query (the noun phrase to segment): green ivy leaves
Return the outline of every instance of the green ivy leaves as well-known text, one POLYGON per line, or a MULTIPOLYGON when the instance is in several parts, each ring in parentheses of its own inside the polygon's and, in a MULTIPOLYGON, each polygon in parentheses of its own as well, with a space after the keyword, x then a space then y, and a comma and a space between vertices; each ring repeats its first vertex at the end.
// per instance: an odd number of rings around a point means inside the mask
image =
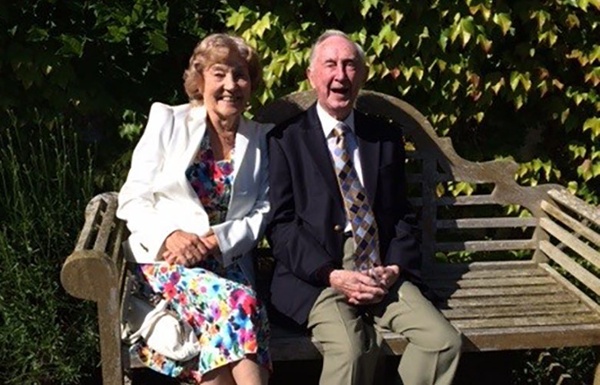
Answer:
POLYGON ((512 5, 483 0, 417 2, 384 2, 377 0, 362 0, 343 4, 337 1, 308 4, 299 1, 288 4, 285 13, 273 0, 226 6, 227 25, 253 43, 265 59, 265 86, 261 91, 258 102, 265 103, 288 92, 307 88, 304 71, 308 64, 308 55, 312 41, 327 28, 334 27, 344 30, 364 47, 369 67, 367 87, 402 97, 424 112, 440 134, 453 136, 458 151, 466 158, 487 160, 495 156, 510 156, 522 164, 516 177, 521 183, 534 184, 548 181, 579 186, 580 191, 599 189, 597 145, 599 132, 600 102, 596 88, 600 81, 600 45, 592 36, 598 34, 600 0, 544 1, 519 2, 512 5), (540 140, 530 140, 541 129, 540 140), (569 146, 580 146, 574 153, 569 146), (551 138, 558 135, 561 140, 557 142, 551 138))

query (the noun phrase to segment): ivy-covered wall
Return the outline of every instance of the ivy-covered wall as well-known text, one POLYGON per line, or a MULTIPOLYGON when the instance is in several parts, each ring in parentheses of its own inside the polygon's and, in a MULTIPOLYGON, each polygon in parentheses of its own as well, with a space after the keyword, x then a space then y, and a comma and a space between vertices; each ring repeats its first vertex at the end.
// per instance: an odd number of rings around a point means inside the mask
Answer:
MULTIPOLYGON (((304 74, 312 41, 326 28, 343 29, 364 46, 370 66, 368 88, 402 97, 425 114, 440 134, 452 137, 460 154, 472 160, 512 157, 522 164, 517 176, 525 185, 549 181, 563 183, 588 200, 598 202, 600 166, 600 99, 597 88, 600 82, 600 0, 476 0, 446 1, 321 0, 282 2, 274 0, 226 1, 215 2, 150 0, 100 2, 29 1, 0 6, 1 43, 0 62, 0 109, 15 115, 25 124, 32 111, 49 119, 57 114, 74 121, 77 128, 93 138, 137 137, 151 101, 184 102, 180 78, 195 41, 212 31, 230 31, 242 35, 258 48, 265 61, 265 82, 253 106, 264 103, 287 93, 308 87, 304 74)), ((109 163, 125 151, 127 144, 105 158, 109 163)))
POLYGON ((333 1, 279 3, 275 1, 230 2, 227 11, 227 26, 251 41, 264 55, 266 66, 265 89, 258 99, 267 102, 283 93, 309 87, 303 76, 310 44, 323 29, 332 27, 344 30, 365 47, 370 67, 368 88, 404 98, 426 115, 440 134, 450 136, 461 155, 472 160, 487 160, 497 157, 512 157, 521 164, 517 177, 524 185, 551 181, 566 185, 587 199, 598 202, 600 158, 600 2, 596 0, 520 1, 467 0, 457 1, 387 1, 371 0, 353 1, 333 1))

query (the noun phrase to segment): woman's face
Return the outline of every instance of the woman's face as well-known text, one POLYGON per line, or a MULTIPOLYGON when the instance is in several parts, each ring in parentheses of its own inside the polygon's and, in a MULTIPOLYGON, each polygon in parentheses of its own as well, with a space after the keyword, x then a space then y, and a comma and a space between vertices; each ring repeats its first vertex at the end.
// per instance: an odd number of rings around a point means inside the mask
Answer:
POLYGON ((219 62, 213 64, 203 70, 204 88, 202 91, 205 108, 210 115, 216 114, 216 117, 220 119, 230 119, 234 117, 239 117, 245 109, 251 94, 251 82, 246 62, 235 52, 230 52, 225 59, 219 62))

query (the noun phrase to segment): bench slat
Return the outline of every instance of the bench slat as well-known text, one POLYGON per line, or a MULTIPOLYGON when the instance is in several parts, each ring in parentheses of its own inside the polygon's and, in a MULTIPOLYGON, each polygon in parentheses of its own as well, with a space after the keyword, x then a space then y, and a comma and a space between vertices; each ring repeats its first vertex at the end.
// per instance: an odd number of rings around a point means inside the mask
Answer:
POLYGON ((577 279, 597 294, 600 295, 600 280, 556 247, 547 241, 540 241, 540 248, 545 254, 575 277, 577 279))
POLYGON ((77 241, 75 247, 75 251, 79 250, 90 249, 93 247, 92 244, 94 240, 94 236, 97 230, 97 223, 101 215, 101 206, 104 202, 96 197, 90 201, 86 207, 85 214, 85 220, 77 241))
POLYGON ((547 274, 543 270, 535 268, 527 268, 523 269, 509 269, 487 270, 473 270, 465 272, 458 270, 453 270, 449 269, 444 272, 438 270, 428 273, 424 273, 424 277, 427 281, 432 283, 437 281, 441 282, 448 281, 455 281, 458 279, 474 279, 497 278, 524 277, 533 277, 546 276, 547 274))
POLYGON ((107 251, 107 246, 109 242, 112 230, 115 225, 114 219, 117 208, 117 203, 116 199, 111 199, 106 202, 106 205, 102 213, 102 220, 100 223, 94 247, 95 250, 103 251, 107 251))
POLYGON ((444 309, 441 310, 445 317, 451 320, 458 319, 496 318, 501 317, 508 317, 519 316, 523 314, 528 314, 529 316, 540 315, 563 314, 589 313, 591 310, 583 304, 573 304, 525 304, 510 306, 501 306, 489 308, 466 308, 444 309))
MULTIPOLYGON (((482 194, 480 195, 463 196, 451 197, 443 197, 436 199, 435 204, 438 206, 460 206, 483 205, 498 205, 498 201, 493 195, 487 194, 482 194)), ((420 207, 424 204, 422 198, 418 197, 411 197, 409 200, 412 205, 416 207, 420 207)))
POLYGON ((568 246, 575 251, 581 256, 593 264, 598 268, 600 268, 600 253, 595 250, 565 230, 550 219, 548 218, 540 218, 540 226, 552 235, 556 237, 559 241, 568 246))
POLYGON ((566 289, 570 291, 574 295, 583 303, 593 311, 600 314, 600 305, 583 292, 571 282, 562 275, 554 268, 547 263, 540 263, 540 268, 544 270, 560 284, 566 289))
POLYGON ((438 295, 449 294, 449 297, 454 299, 459 298, 490 297, 518 295, 535 294, 546 294, 564 292, 557 284, 553 285, 522 286, 490 288, 484 287, 466 289, 442 288, 433 288, 438 295))
POLYGON ((569 193, 568 191, 563 189, 559 190, 554 189, 547 192, 552 198, 566 206, 594 223, 598 226, 600 226, 600 211, 597 207, 593 207, 582 200, 569 193))
POLYGON ((495 328, 522 327, 556 325, 592 324, 597 323, 600 328, 600 317, 596 314, 587 314, 582 314, 557 315, 545 316, 540 315, 532 316, 493 318, 462 320, 455 320, 451 323, 462 330, 477 328, 495 328))
POLYGON ((490 194, 481 194, 477 195, 462 196, 450 197, 443 197, 439 198, 436 202, 438 206, 454 206, 477 205, 499 205, 496 197, 490 194))
POLYGON ((537 218, 498 217, 499 218, 468 218, 462 219, 440 220, 435 221, 438 229, 470 229, 493 228, 504 228, 527 227, 533 227, 537 226, 537 218))
POLYGON ((487 329, 470 329, 465 333, 468 339, 464 350, 469 351, 485 351, 508 350, 533 349, 545 349, 559 347, 575 347, 600 345, 600 325, 596 324, 586 324, 582 325, 570 325, 567 327, 563 325, 509 328, 487 329))
POLYGON ((441 251, 466 251, 470 252, 483 251, 521 250, 536 249, 536 241, 529 239, 527 240, 500 240, 478 241, 452 242, 446 242, 436 243, 436 250, 441 251))
POLYGON ((564 293, 558 293, 560 294, 540 295, 529 295, 509 296, 494 298, 452 298, 448 300, 448 305, 450 308, 471 307, 491 307, 505 305, 518 305, 526 303, 545 303, 549 304, 568 303, 572 302, 572 296, 564 293))
MULTIPOLYGON (((500 287, 527 286, 555 284, 556 282, 551 278, 547 276, 540 276, 530 277, 526 276, 522 277, 512 277, 490 278, 486 278, 482 279, 478 278, 472 279, 463 279, 453 283, 453 287, 468 288, 496 288, 500 287)), ((439 287, 445 287, 443 281, 428 281, 428 284, 434 288, 439 287)), ((446 281, 446 283, 450 281, 446 281)))
POLYGON ((493 274, 501 275, 506 274, 513 274, 506 271, 534 271, 538 270, 538 263, 531 260, 506 260, 502 261, 489 261, 481 262, 459 263, 434 263, 431 268, 424 271, 423 274, 426 276, 439 276, 443 277, 448 275, 457 274, 482 274, 486 275, 493 274))
POLYGON ((577 234, 581 234, 590 241, 600 246, 600 234, 596 233, 590 228, 559 209, 555 206, 551 204, 546 201, 541 201, 541 208, 549 214, 574 230, 577 234))

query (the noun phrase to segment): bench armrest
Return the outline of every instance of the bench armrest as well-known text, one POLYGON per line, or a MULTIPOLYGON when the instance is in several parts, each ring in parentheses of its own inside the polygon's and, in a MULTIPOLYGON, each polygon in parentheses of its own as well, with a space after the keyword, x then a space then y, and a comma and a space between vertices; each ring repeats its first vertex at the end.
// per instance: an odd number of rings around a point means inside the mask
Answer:
POLYGON ((123 367, 120 336, 121 288, 125 266, 122 243, 128 235, 124 222, 116 218, 117 200, 117 194, 113 192, 96 195, 87 205, 85 212, 85 221, 79 236, 73 253, 67 257, 61 271, 61 282, 66 291, 73 296, 78 298, 95 301, 97 305, 103 384, 123 385, 123 367))
POLYGON ((67 257, 61 271, 61 283, 65 290, 71 295, 75 297, 100 303, 114 302, 118 304, 118 298, 112 295, 118 295, 119 277, 118 271, 115 262, 110 259, 106 253, 95 250, 77 250, 67 257))

